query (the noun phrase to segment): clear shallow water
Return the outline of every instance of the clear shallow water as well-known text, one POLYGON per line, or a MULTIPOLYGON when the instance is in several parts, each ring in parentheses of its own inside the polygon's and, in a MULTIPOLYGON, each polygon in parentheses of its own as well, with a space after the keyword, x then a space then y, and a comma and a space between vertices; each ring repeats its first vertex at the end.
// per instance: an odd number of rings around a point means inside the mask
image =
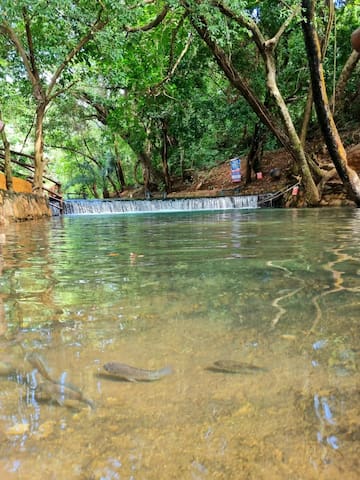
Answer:
POLYGON ((282 479, 359 479, 360 411, 359 360, 360 246, 360 211, 348 209, 267 210, 126 216, 78 216, 12 225, 0 232, 1 253, 0 310, 0 361, 12 364, 20 374, 16 378, 3 375, 0 379, 0 479, 207 479, 211 478, 282 479), (24 357, 30 352, 40 353, 47 363, 54 379, 74 383, 97 405, 93 411, 84 403, 68 402, 63 407, 55 402, 37 400, 24 375, 29 374, 41 382, 41 377, 24 357), (113 381, 103 375, 102 365, 113 360, 152 370, 171 364, 175 373, 156 382, 136 383, 113 381), (231 360, 266 367, 265 371, 235 374, 208 371, 215 360, 231 360))

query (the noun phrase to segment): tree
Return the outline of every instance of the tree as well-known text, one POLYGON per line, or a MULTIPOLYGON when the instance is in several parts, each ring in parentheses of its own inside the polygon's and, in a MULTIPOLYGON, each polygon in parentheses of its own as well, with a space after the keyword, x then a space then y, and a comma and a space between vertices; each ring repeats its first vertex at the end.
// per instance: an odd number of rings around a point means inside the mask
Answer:
POLYGON ((238 8, 236 12, 226 6, 223 2, 215 1, 211 3, 212 8, 216 9, 222 16, 228 18, 250 33, 265 64, 266 78, 266 84, 270 94, 276 102, 285 132, 283 130, 264 104, 249 86, 249 81, 240 74, 231 58, 219 44, 215 37, 211 32, 211 27, 207 19, 201 12, 202 2, 197 15, 193 4, 184 0, 183 4, 189 14, 190 21, 200 36, 206 43, 216 59, 218 64, 234 87, 240 92, 264 124, 269 128, 279 141, 290 153, 298 165, 304 186, 307 203, 314 206, 319 202, 320 197, 310 170, 305 153, 298 136, 289 111, 277 85, 276 74, 275 50, 283 33, 294 17, 297 9, 293 10, 272 38, 266 40, 257 23, 245 12, 238 8))
POLYGON ((11 161, 10 144, 7 138, 5 130, 5 124, 2 120, 2 115, 0 110, 0 133, 4 147, 4 167, 6 187, 8 191, 13 192, 13 186, 11 166, 11 161))
MULTIPOLYGON (((232 4, 232 9, 221 1, 208 2, 184 0, 180 3, 187 11, 193 27, 208 46, 220 67, 229 80, 240 92, 260 119, 290 153, 298 166, 305 192, 306 203, 310 205, 317 205, 320 199, 321 192, 316 184, 322 185, 328 177, 328 173, 323 171, 311 161, 298 135, 288 106, 278 86, 275 50, 278 46, 282 36, 294 21, 299 10, 298 5, 282 7, 282 4, 275 6, 273 2, 266 2, 260 7, 255 8, 251 2, 227 2, 232 4), (251 87, 254 75, 250 79, 245 77, 239 70, 234 60, 235 56, 232 50, 234 43, 244 42, 244 34, 246 30, 249 43, 253 42, 263 61, 267 90, 276 103, 281 123, 274 117, 251 87), (276 18, 285 18, 275 32, 267 36, 261 31, 263 12, 266 4, 279 9, 279 14, 276 18), (226 31, 229 38, 231 35, 231 43, 225 41, 222 35, 222 31, 226 31), (227 52, 222 46, 225 42, 227 52)), ((347 179, 342 175, 342 181, 347 179)))
POLYGON ((356 172, 348 166, 346 153, 334 121, 330 108, 327 95, 323 70, 320 44, 317 33, 314 26, 315 4, 314 0, 302 0, 302 5, 304 12, 304 17, 302 24, 308 57, 314 101, 319 123, 330 155, 341 180, 346 188, 351 199, 353 199, 358 206, 360 206, 360 180, 356 172))
MULTIPOLYGON (((301 178, 307 205, 315 205, 319 202, 322 185, 329 175, 313 162, 299 134, 309 85, 309 74, 298 2, 266 0, 260 4, 251 0, 229 1, 180 0, 115 2, 111 0, 80 2, 65 0, 60 6, 43 0, 14 2, 5 0, 0 7, 0 48, 4 54, 0 61, 7 71, 0 72, 0 82, 6 91, 9 78, 17 95, 15 102, 27 102, 26 117, 18 107, 15 121, 27 122, 25 141, 32 131, 30 109, 35 111, 35 150, 37 154, 34 190, 39 192, 46 163, 44 152, 52 154, 50 146, 62 147, 67 176, 86 179, 87 185, 97 184, 97 191, 119 193, 127 181, 143 183, 147 191, 153 183, 157 188, 172 189, 172 175, 214 164, 231 156, 245 154, 251 142, 249 138, 258 118, 272 134, 267 136, 265 147, 283 145, 293 158, 294 174, 301 178)), ((326 9, 316 18, 318 35, 323 42, 322 58, 325 81, 333 80, 343 70, 337 85, 346 84, 347 90, 342 98, 336 92, 334 105, 340 115, 342 105, 348 105, 348 95, 356 96, 358 88, 353 74, 357 59, 345 47, 357 15, 349 20, 351 1, 338 14, 337 48, 335 52, 331 17, 326 9), (334 48, 324 49, 327 42, 334 48)), ((309 100, 309 121, 313 132, 316 121, 309 100)), ((6 96, 3 113, 8 117, 10 97, 6 96)), ((56 148, 56 172, 61 171, 61 161, 56 148)))
POLYGON ((14 5, 13 9, 7 8, 2 8, 2 19, 0 23, 0 34, 6 37, 16 50, 31 86, 36 108, 34 151, 34 172, 33 191, 42 195, 43 189, 43 177, 47 161, 44 155, 44 120, 46 112, 51 102, 71 87, 74 81, 70 67, 73 60, 98 31, 104 28, 109 20, 103 19, 104 9, 100 7, 90 27, 86 26, 85 18, 81 17, 73 21, 71 17, 73 5, 71 1, 62 3, 62 10, 58 9, 59 19, 54 29, 53 21, 54 10, 48 8, 47 2, 39 2, 33 6, 33 2, 21 2, 22 5, 14 5), (49 33, 51 34, 51 44, 44 44, 49 33), (73 38, 72 45, 66 48, 69 43, 69 38, 73 38), (46 58, 50 56, 50 63, 46 58), (67 72, 68 78, 64 79, 67 72))

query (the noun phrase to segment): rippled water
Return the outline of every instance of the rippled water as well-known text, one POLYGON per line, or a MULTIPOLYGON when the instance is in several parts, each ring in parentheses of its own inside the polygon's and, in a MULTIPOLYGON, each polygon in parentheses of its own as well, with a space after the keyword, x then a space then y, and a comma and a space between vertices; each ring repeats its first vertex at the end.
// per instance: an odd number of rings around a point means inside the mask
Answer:
POLYGON ((127 479, 287 479, 358 479, 360 474, 359 454, 360 436, 359 386, 360 212, 352 209, 262 210, 210 213, 79 216, 11 225, 0 231, 1 264, 0 301, 0 479, 78 479, 88 480, 127 479), (110 360, 153 370, 170 365, 174 373, 154 382, 126 382, 107 377, 102 366, 110 360), (46 381, 29 360, 31 353, 42 356, 51 375, 53 388, 68 382, 80 388, 83 396, 95 403, 94 410, 85 402, 39 394, 39 384, 46 381), (247 368, 235 374, 208 369, 219 359, 261 367, 258 371, 247 368))

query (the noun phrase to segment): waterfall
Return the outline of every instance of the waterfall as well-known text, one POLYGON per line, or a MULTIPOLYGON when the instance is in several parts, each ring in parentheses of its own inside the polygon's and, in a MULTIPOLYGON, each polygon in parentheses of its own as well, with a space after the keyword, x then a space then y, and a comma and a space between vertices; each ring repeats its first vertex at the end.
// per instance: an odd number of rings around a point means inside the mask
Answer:
POLYGON ((158 200, 129 200, 111 199, 97 200, 99 199, 89 200, 79 199, 65 200, 63 214, 96 214, 121 213, 168 212, 214 210, 245 209, 252 209, 258 207, 258 195, 252 195, 250 196, 238 196, 197 198, 174 199, 158 200))

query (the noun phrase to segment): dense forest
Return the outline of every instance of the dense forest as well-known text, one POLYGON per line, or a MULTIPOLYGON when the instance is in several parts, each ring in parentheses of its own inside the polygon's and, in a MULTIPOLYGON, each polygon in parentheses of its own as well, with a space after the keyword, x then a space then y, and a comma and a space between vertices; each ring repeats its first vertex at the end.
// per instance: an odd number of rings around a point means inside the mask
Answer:
POLYGON ((25 175, 20 163, 27 157, 17 157, 15 152, 31 155, 34 169, 31 178, 34 193, 43 194, 44 180, 49 177, 57 178, 64 191, 95 197, 117 196, 129 185, 144 185, 144 189, 171 192, 173 179, 186 176, 189 171, 207 168, 238 155, 247 155, 249 173, 261 170, 262 151, 282 147, 291 155, 293 173, 301 184, 307 205, 317 205, 327 182, 336 175, 341 179, 349 197, 360 206, 360 181, 356 172, 348 165, 342 132, 360 128, 360 93, 359 70, 360 48, 360 3, 356 0, 267 0, 260 2, 249 0, 85 0, 50 2, 43 0, 2 0, 0 7, 0 125, 2 144, 0 161, 11 191, 12 175, 25 175), (320 163, 312 146, 315 139, 327 147, 332 163, 325 166, 320 163))

